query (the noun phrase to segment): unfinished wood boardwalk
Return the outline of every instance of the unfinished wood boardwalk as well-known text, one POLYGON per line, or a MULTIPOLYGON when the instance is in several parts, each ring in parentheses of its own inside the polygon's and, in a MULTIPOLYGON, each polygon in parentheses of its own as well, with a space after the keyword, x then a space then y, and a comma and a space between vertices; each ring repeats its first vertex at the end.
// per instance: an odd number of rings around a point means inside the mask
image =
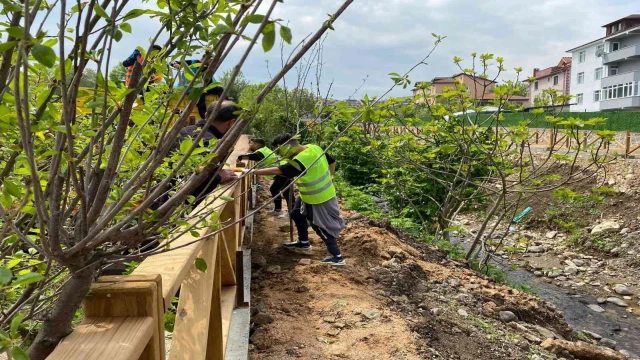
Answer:
MULTIPOLYGON (((234 198, 230 202, 219 198, 208 204, 206 200, 190 214, 187 221, 192 224, 202 218, 208 210, 215 209, 219 215, 217 226, 233 225, 203 241, 192 242, 198 238, 187 232, 170 245, 173 249, 181 245, 187 246, 146 258, 130 275, 101 277, 92 287, 84 302, 85 318, 72 334, 62 341, 48 358, 54 360, 121 360, 138 359, 153 360, 166 359, 164 328, 164 314, 171 305, 171 301, 176 294, 180 290, 169 359, 182 360, 211 360, 224 359, 234 310, 247 305, 243 284, 243 259, 248 259, 243 254, 242 246, 245 230, 244 221, 236 222, 247 214, 252 188, 250 177, 246 177, 231 185, 222 185, 210 198, 222 195, 234 198), (205 273, 195 268, 195 258, 205 259, 207 266, 205 273)), ((234 164, 238 155, 248 151, 248 140, 243 136, 238 142, 228 161, 234 164)), ((200 235, 207 235, 212 232, 210 228, 200 229, 200 235)))

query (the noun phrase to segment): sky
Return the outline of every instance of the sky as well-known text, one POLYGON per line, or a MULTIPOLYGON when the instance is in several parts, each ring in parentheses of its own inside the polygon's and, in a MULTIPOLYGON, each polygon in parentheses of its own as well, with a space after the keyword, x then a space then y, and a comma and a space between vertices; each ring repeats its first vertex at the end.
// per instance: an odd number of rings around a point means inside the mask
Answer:
MULTIPOLYGON (((523 78, 530 77, 534 68, 544 68, 556 65, 562 56, 567 56, 566 50, 602 37, 604 33, 602 25, 633 13, 640 13, 640 4, 631 0, 486 0, 356 0, 334 24, 335 31, 330 31, 324 43, 320 89, 335 99, 347 99, 359 88, 354 98, 384 94, 393 84, 388 74, 392 72, 404 73, 422 60, 433 47, 433 33, 446 37, 424 64, 417 67, 410 75, 411 81, 429 80, 437 76, 449 76, 460 72, 452 60, 455 55, 464 59, 462 67, 471 67, 471 53, 488 53, 503 57, 508 71, 501 76, 501 80, 516 79, 515 67, 523 67, 523 78)), ((278 4, 272 17, 282 19, 292 29, 294 45, 316 30, 343 2, 337 0, 287 0, 278 4)), ((259 46, 254 49, 242 69, 245 76, 250 82, 268 81, 271 75, 279 70, 281 61, 279 44, 270 52, 265 54, 259 46)), ((132 22, 133 34, 126 34, 114 48, 114 57, 126 58, 136 45, 146 45, 158 28, 155 20, 139 18, 132 22)), ((220 71, 232 68, 237 62, 246 46, 246 42, 232 52, 220 71)), ((390 92, 392 96, 410 96, 410 87, 403 89, 399 87, 390 92)), ((132 6, 152 7, 153 1, 144 3, 139 0, 132 0, 132 6)), ((47 21, 45 28, 54 29, 58 24, 54 16, 47 21)), ((289 85, 296 81, 295 72, 287 78, 289 85)), ((294 46, 285 46, 284 52, 287 57, 294 46)), ((313 79, 315 89, 315 70, 308 79, 313 79)))

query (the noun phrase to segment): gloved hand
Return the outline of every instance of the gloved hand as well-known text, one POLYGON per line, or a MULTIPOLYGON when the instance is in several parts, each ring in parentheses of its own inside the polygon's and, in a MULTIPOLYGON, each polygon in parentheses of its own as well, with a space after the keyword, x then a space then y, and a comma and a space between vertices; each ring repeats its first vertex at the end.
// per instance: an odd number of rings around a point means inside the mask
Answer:
POLYGON ((219 184, 223 184, 228 183, 237 179, 237 176, 232 170, 228 169, 221 169, 218 173, 221 179, 219 184))

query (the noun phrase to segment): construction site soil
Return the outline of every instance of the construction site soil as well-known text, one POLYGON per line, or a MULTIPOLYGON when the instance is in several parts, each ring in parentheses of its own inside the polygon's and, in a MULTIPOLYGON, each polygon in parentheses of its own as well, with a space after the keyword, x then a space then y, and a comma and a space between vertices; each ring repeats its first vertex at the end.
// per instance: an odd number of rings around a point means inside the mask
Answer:
MULTIPOLYGON (((350 219, 339 240, 348 265, 343 267, 332 267, 318 262, 327 252, 320 238, 312 234, 313 251, 303 255, 282 249, 282 243, 289 240, 289 222, 266 215, 266 209, 256 215, 252 240, 252 332, 250 350, 251 359, 551 359, 557 356, 542 349, 543 347, 568 358, 572 356, 559 339, 572 339, 572 331, 553 305, 533 296, 479 275, 463 263, 449 259, 439 250, 394 228, 387 221, 373 221, 342 209, 343 217, 350 219)), ((586 357, 581 355, 576 359, 625 359, 619 352, 580 342, 571 344, 581 348, 586 347, 586 357)), ((259 203, 268 201, 267 190, 260 190, 259 203)))

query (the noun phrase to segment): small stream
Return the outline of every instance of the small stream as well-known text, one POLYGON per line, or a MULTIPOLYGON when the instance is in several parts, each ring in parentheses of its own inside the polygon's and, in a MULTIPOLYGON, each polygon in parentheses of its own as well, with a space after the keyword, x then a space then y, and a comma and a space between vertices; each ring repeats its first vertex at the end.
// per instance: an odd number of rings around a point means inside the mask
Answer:
MULTIPOLYGON (((507 264, 494 261, 491 264, 503 270, 509 283, 530 285, 540 298, 554 304, 564 317, 567 323, 576 331, 586 330, 617 342, 616 350, 623 349, 635 354, 640 354, 640 321, 637 314, 627 313, 624 308, 608 303, 599 305, 608 311, 601 313, 596 312, 587 307, 585 303, 592 304, 597 304, 596 298, 586 295, 573 296, 566 293, 564 289, 549 283, 527 271, 519 268, 514 270, 507 264)), ((470 248, 470 243, 461 238, 452 237, 454 243, 462 246, 466 249, 470 248)))

